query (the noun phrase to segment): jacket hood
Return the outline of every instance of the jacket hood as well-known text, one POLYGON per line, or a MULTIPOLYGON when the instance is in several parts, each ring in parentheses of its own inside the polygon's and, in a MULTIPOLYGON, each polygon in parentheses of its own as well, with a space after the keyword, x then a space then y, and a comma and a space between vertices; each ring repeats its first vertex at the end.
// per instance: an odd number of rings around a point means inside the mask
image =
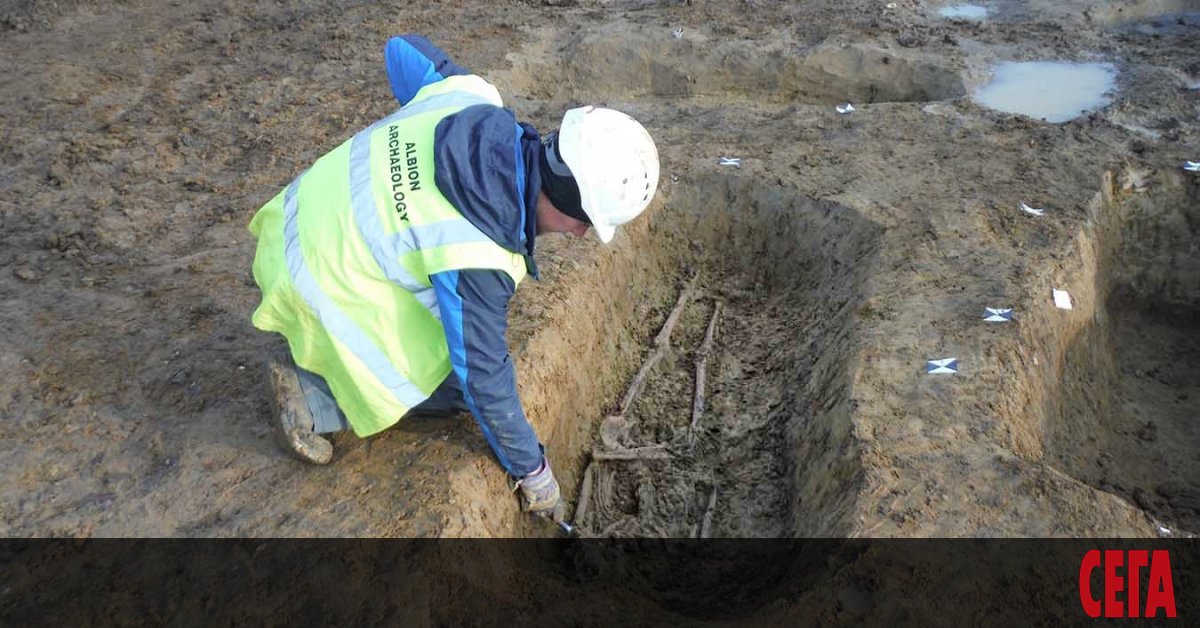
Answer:
POLYGON ((471 223, 503 248, 523 254, 529 274, 538 279, 537 268, 533 258, 536 233, 536 207, 541 183, 537 159, 540 142, 538 132, 531 126, 517 122, 513 111, 489 105, 475 105, 441 119, 436 128, 434 152, 435 182, 439 190, 471 223))

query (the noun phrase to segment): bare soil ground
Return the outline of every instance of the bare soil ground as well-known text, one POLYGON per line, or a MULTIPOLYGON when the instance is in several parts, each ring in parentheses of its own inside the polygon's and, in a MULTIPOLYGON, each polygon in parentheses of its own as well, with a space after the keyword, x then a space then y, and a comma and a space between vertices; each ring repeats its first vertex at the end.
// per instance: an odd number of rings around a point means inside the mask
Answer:
POLYGON ((271 341, 248 324, 258 296, 249 272, 255 246, 245 227, 254 211, 318 156, 393 108, 380 51, 390 35, 418 31, 497 84, 518 116, 548 131, 564 108, 587 101, 625 110, 644 122, 658 140, 664 167, 659 199, 613 246, 551 237, 539 243, 544 280, 522 286, 512 311, 511 341, 524 402, 574 506, 604 418, 614 412, 688 278, 698 272, 701 284, 629 418, 628 446, 663 445, 671 460, 600 462, 585 530, 593 534, 690 536, 707 524, 712 536, 1060 536, 1187 534, 1200 528, 1200 454, 1197 317, 1200 307, 1200 181, 1180 165, 1200 158, 1200 2, 1186 0, 985 1, 991 16, 983 22, 945 20, 939 2, 856 0, 800 2, 409 2, 399 6, 336 2, 0 2, 0 418, 0 451, 9 477, 0 489, 0 533, 18 536, 543 536, 557 531, 524 518, 471 418, 413 420, 371 440, 338 439, 334 465, 312 469, 283 456, 270 437, 260 361, 271 341), (983 109, 969 98, 999 60, 1108 61, 1119 71, 1113 105, 1061 125, 983 109), (694 445, 688 445, 697 353, 717 300, 724 304, 708 366, 708 398, 694 445), (924 360, 957 356, 959 375, 927 376, 924 360), (1012 323, 983 324, 983 307, 1015 307, 1012 323), (1069 290, 1074 310, 1054 309, 1051 288, 1069 290), (1021 201, 1048 209, 1042 218, 1017 211, 1021 201), (858 111, 839 116, 833 105, 850 101, 858 111), (741 167, 718 166, 721 156, 741 157, 741 167))

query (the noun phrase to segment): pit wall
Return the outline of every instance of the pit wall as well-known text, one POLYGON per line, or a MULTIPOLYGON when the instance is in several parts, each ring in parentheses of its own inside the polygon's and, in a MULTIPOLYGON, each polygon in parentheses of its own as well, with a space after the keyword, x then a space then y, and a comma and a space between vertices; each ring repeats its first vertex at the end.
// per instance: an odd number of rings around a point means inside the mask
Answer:
POLYGON ((769 295, 769 306, 801 311, 795 335, 779 339, 782 369, 776 375, 786 384, 776 420, 786 421, 787 464, 793 493, 791 518, 795 536, 846 536, 851 530, 852 508, 863 480, 861 448, 853 432, 851 405, 851 362, 858 347, 858 312, 874 264, 883 228, 852 209, 831 202, 811 200, 779 187, 727 177, 716 177, 683 188, 675 207, 696 252, 694 259, 727 282, 726 291, 751 290, 769 295))
MULTIPOLYGON (((1066 356, 1083 335, 1106 320, 1106 305, 1114 273, 1127 272, 1113 268, 1111 262, 1125 239, 1137 207, 1154 200, 1143 197, 1147 174, 1129 171, 1121 174, 1105 172, 1101 188, 1088 204, 1088 220, 1076 235, 1073 248, 1056 257, 1059 261, 1045 272, 1032 276, 1022 302, 1028 304, 1017 312, 1020 338, 1018 344, 1005 346, 1001 362, 1006 365, 1004 381, 1011 389, 1000 397, 1000 410, 1008 428, 1009 448, 1022 457, 1040 459, 1044 457, 1055 408, 1061 407, 1061 386, 1068 363, 1066 356), (1055 308, 1052 303, 1052 289, 1068 290, 1074 308, 1069 311, 1055 308)), ((1099 384, 1109 381, 1111 355, 1097 350, 1088 369, 1099 384)), ((1163 175, 1163 188, 1158 194, 1182 194, 1182 180, 1170 175, 1163 175)))
POLYGON ((714 99, 724 103, 741 101, 821 104, 938 101, 961 97, 967 92, 959 73, 943 65, 945 60, 910 51, 898 52, 862 44, 829 42, 814 46, 782 39, 769 43, 708 36, 703 30, 686 30, 681 38, 673 38, 669 28, 650 28, 619 20, 576 34, 548 33, 539 38, 544 42, 567 41, 562 49, 548 50, 546 44, 507 56, 512 69, 498 72, 495 78, 509 91, 540 99, 567 98, 587 102, 632 101, 667 98, 714 99), (563 59, 562 66, 546 66, 541 59, 563 59))
POLYGON ((1056 392, 1046 400, 1046 444, 1048 461, 1082 482, 1124 498, 1156 517, 1166 515, 1174 526, 1195 527, 1194 499, 1198 470, 1193 461, 1195 399, 1188 400, 1188 382, 1193 382, 1195 374, 1179 376, 1197 358, 1189 352, 1187 338, 1194 339, 1200 307, 1200 261, 1195 254, 1200 228, 1200 186, 1180 173, 1127 172, 1121 185, 1108 176, 1094 221, 1096 232, 1096 310, 1066 348, 1056 392))
POLYGON ((1146 475, 1129 456, 1138 449, 1126 442, 1135 428, 1123 413, 1119 394, 1121 379, 1119 347, 1114 342, 1113 304, 1178 316, 1180 312, 1195 312, 1200 291, 1200 263, 1194 255, 1198 185, 1180 173, 1127 170, 1121 173, 1105 172, 1101 189, 1088 205, 1088 221, 1076 235, 1073 249, 1058 257, 1055 267, 1035 276, 1024 301, 1029 307, 1018 310, 1020 343, 1007 346, 1003 362, 1009 365, 1001 414, 1009 430, 1011 449, 1020 456, 1040 461, 1097 490, 1113 493, 1124 499, 1125 515, 1099 516, 1091 524, 1093 533, 1103 535, 1152 534, 1153 526, 1133 522, 1141 517, 1128 490, 1115 490, 1099 478, 1146 475), (1069 311, 1057 309, 1051 304, 1051 288, 1068 289, 1075 309, 1069 311))
MULTIPOLYGON (((680 245, 679 231, 664 219, 674 201, 671 185, 664 181, 645 217, 623 227, 611 245, 601 245, 590 235, 584 239, 549 238, 538 244, 542 281, 525 280, 510 306, 509 346, 517 367, 518 386, 525 412, 546 448, 566 500, 573 508, 586 459, 601 420, 611 409, 639 367, 644 352, 677 296, 686 248, 680 245)), ((555 536, 557 529, 520 513, 503 473, 490 460, 455 471, 450 483, 454 496, 449 501, 453 506, 441 534, 445 536, 497 537, 555 536)))
MULTIPOLYGON (((510 336, 524 407, 547 448, 567 501, 574 507, 581 475, 602 418, 611 410, 638 368, 686 278, 702 267, 704 276, 724 278, 712 291, 766 291, 775 303, 812 311, 794 338, 781 338, 787 398, 780 400, 779 419, 787 422, 787 468, 794 491, 791 516, 797 536, 846 535, 851 508, 862 475, 859 448, 851 432, 849 361, 855 342, 856 313, 881 229, 855 212, 832 203, 812 201, 777 187, 764 186, 730 177, 716 176, 696 181, 664 182, 647 218, 632 223, 609 248, 586 242, 565 243, 567 251, 549 251, 544 281, 517 292, 510 336)), ((470 470, 457 472, 451 483, 461 495, 450 502, 465 507, 451 517, 442 534, 449 536, 545 536, 556 531, 518 514, 499 474, 482 474, 470 470)))
POLYGON ((1163 173, 1157 177, 1147 173, 1139 173, 1126 184, 1131 188, 1153 185, 1147 193, 1122 193, 1113 187, 1103 222, 1104 258, 1103 273, 1111 290, 1109 298, 1118 301, 1138 301, 1151 311, 1171 317, 1179 317, 1200 308, 1200 244, 1197 239, 1200 229, 1200 185, 1195 176, 1178 173, 1163 173))

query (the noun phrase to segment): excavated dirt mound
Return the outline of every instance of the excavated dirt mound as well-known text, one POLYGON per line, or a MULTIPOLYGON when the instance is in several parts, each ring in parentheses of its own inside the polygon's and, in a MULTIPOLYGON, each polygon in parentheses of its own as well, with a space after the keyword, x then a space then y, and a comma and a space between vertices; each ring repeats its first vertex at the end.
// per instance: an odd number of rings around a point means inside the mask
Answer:
POLYGON ((260 362, 273 342, 248 324, 258 296, 249 272, 255 246, 245 226, 258 207, 320 155, 393 108, 379 49, 395 33, 419 31, 495 83, 519 117, 549 131, 565 108, 587 101, 619 108, 642 120, 658 142, 664 171, 657 200, 610 245, 551 236, 537 242, 543 281, 524 283, 511 307, 509 336, 524 405, 586 534, 620 536, 1011 536, 1188 535, 1200 525, 1197 412, 1198 176, 1180 168, 1200 143, 1200 31, 1195 0, 992 1, 982 22, 942 19, 936 3, 820 0, 802 3, 409 3, 405 5, 200 1, 188 3, 0 2, 0 118, 0 417, 0 450, 10 474, 0 493, 3 533, 21 536, 550 536, 558 529, 523 515, 471 417, 411 420, 373 439, 336 438, 334 465, 315 469, 287 459, 271 440, 260 362), (1102 61, 1118 70, 1112 105, 1059 125, 988 110, 971 98, 999 61, 1102 61), (957 358, 955 375, 927 375, 926 360, 957 358), (984 307, 1015 308, 1008 323, 983 322, 984 307), (1051 289, 1070 291, 1073 310, 1054 308, 1051 289), (686 290, 667 342, 656 340, 686 290), (1020 202, 1047 209, 1039 218, 1019 211, 1020 202))

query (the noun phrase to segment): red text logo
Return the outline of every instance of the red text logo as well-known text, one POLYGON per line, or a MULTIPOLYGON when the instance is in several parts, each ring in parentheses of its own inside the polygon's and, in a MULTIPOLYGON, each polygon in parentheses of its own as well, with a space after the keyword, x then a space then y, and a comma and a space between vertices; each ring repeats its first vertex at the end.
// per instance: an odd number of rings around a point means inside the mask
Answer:
POLYGON ((1166 617, 1176 618, 1176 608, 1169 554, 1167 550, 1106 550, 1102 552, 1094 549, 1084 554, 1079 573, 1079 594, 1083 609, 1089 617, 1100 618, 1102 611, 1105 618, 1141 617, 1152 618, 1157 616, 1160 609, 1165 611, 1166 617), (1092 575, 1097 570, 1102 570, 1103 598, 1098 598, 1092 587, 1092 575), (1142 570, 1148 568, 1149 579, 1147 588, 1142 596, 1142 570))

